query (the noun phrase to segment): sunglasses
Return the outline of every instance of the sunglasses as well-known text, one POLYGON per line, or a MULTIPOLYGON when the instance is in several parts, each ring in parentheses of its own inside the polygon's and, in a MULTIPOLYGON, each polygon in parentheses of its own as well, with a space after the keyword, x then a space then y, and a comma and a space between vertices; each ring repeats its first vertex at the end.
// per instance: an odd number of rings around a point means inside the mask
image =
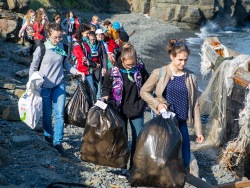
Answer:
POLYGON ((187 46, 187 43, 182 41, 177 41, 179 42, 175 42, 174 45, 175 46, 179 47, 180 46, 187 46))

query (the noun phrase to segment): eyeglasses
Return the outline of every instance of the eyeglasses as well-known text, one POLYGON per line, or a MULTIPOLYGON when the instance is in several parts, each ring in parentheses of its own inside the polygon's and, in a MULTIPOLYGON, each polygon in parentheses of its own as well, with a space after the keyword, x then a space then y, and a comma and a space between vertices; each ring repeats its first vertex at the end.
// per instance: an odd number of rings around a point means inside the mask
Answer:
POLYGON ((95 41, 97 39, 88 39, 91 41, 95 41))
POLYGON ((54 40, 62 40, 62 36, 58 36, 52 37, 52 36, 50 37, 54 40))

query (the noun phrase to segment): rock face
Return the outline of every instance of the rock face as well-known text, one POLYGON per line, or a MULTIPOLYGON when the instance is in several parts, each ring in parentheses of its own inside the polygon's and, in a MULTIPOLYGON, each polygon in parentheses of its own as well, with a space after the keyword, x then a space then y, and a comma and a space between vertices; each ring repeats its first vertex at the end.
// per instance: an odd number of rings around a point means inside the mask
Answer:
POLYGON ((149 14, 150 16, 159 18, 167 21, 171 21, 184 22, 198 25, 207 20, 218 17, 218 24, 225 24, 225 17, 228 22, 235 24, 241 24, 245 22, 249 17, 250 4, 250 0, 242 0, 244 1, 239 0, 229 1, 217 0, 219 1, 211 0, 133 0, 131 5, 131 9, 133 12, 137 12, 145 14, 149 14))
POLYGON ((20 12, 29 5, 29 0, 0 0, 0 33, 1 35, 5 40, 14 41, 17 39, 17 33, 20 26, 21 20, 17 14, 11 11, 16 11, 20 12))

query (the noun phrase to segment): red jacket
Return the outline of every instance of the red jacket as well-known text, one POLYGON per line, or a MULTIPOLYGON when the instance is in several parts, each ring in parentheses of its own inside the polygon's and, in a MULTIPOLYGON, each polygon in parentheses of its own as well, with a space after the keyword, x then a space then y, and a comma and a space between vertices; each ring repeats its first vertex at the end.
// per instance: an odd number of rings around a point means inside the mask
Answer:
POLYGON ((37 21, 34 21, 33 25, 34 35, 34 40, 38 40, 45 41, 46 39, 44 27, 44 23, 43 25, 38 23, 37 21))
POLYGON ((89 55, 91 54, 91 50, 88 44, 85 42, 82 43, 84 47, 84 50, 82 49, 80 45, 76 42, 73 47, 72 53, 76 58, 77 59, 76 68, 78 71, 82 72, 86 75, 89 75, 89 68, 88 61, 86 61, 88 56, 89 55))
POLYGON ((107 43, 108 47, 108 52, 115 53, 114 51, 116 51, 114 50, 119 48, 119 45, 112 39, 110 38, 106 41, 105 42, 107 43))

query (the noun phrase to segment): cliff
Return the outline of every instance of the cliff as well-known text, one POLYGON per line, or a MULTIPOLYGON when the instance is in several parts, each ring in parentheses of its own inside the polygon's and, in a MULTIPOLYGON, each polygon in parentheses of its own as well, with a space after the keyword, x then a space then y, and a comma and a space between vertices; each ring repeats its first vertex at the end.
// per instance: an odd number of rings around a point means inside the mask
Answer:
POLYGON ((234 27, 245 23, 250 20, 250 0, 173 0, 100 0, 96 0, 90 3, 89 1, 83 0, 77 0, 73 1, 71 0, 60 2, 53 0, 36 0, 32 1, 28 0, 0 0, 0 30, 1 36, 8 40, 17 40, 17 31, 20 27, 21 19, 19 15, 14 12, 21 12, 23 13, 30 7, 29 4, 33 4, 46 7, 55 11, 59 11, 64 15, 70 8, 77 8, 83 11, 91 11, 96 13, 101 12, 117 13, 132 12, 147 14, 152 17, 167 21, 187 24, 192 27, 201 25, 209 20, 215 20, 218 26, 224 27, 227 26, 232 26, 234 27))

